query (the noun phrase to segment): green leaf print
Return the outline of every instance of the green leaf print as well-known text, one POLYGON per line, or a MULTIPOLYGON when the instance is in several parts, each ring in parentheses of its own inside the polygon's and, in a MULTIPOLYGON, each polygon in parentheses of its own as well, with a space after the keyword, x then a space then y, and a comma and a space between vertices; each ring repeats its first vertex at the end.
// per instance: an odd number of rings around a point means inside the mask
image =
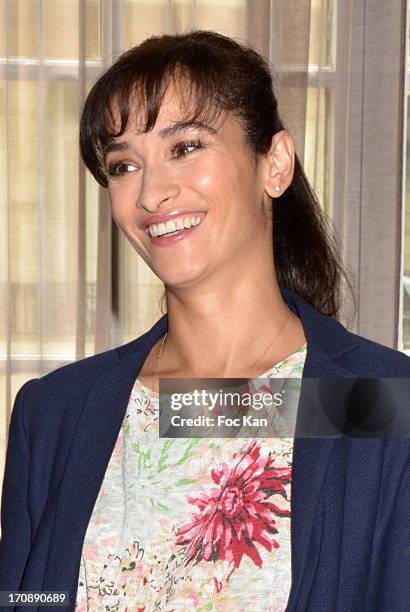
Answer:
POLYGON ((169 461, 169 455, 172 447, 176 441, 176 439, 169 439, 165 441, 159 457, 157 471, 160 472, 165 469, 179 465, 183 464, 195 455, 194 450, 195 448, 201 440, 201 438, 192 438, 181 441, 183 446, 186 446, 181 457, 178 461, 169 461))
POLYGON ((168 466, 167 462, 168 460, 169 452, 175 441, 175 439, 170 439, 165 441, 158 461, 158 466, 157 471, 159 472, 167 468, 168 466))
POLYGON ((181 465, 182 464, 192 457, 194 454, 193 450, 198 444, 201 440, 201 438, 194 438, 186 441, 187 447, 184 452, 183 456, 181 458, 178 462, 177 465, 181 465))
POLYGON ((201 607, 197 609, 197 612, 203 612, 208 611, 214 609, 214 605, 212 602, 208 602, 208 603, 201 607))
POLYGON ((163 485, 163 481, 156 478, 156 474, 154 475, 148 475, 147 479, 150 483, 152 485, 157 487, 161 489, 163 493, 167 493, 173 490, 174 487, 172 485, 166 486, 163 485))
POLYGON ((139 474, 143 470, 147 470, 152 469, 151 449, 147 449, 146 451, 142 450, 138 442, 134 442, 132 445, 133 450, 136 454, 138 458, 138 465, 137 465, 139 474))
POLYGON ((210 441, 208 445, 210 447, 208 448, 220 449, 220 444, 218 444, 212 441, 210 441))
POLYGON ((180 486, 192 484, 196 482, 196 480, 194 479, 180 479, 177 483, 176 481, 176 486, 180 486))
POLYGON ((153 498, 150 498, 150 502, 153 508, 164 510, 166 511, 170 511, 170 507, 158 501, 154 501, 153 498))

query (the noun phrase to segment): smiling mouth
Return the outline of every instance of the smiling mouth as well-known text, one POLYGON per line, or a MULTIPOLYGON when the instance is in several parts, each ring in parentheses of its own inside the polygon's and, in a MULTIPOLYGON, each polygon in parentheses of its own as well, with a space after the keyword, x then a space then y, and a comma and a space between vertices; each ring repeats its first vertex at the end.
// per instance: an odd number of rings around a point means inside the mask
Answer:
POLYGON ((191 234, 196 228, 202 224, 206 216, 202 213, 196 213, 196 214, 183 216, 167 221, 166 223, 152 224, 145 228, 145 232, 153 244, 159 246, 166 246, 175 244, 191 234))
POLYGON ((195 227, 201 224, 205 217, 203 213, 199 214, 195 214, 180 216, 170 219, 163 223, 150 224, 145 230, 150 237, 159 237, 163 236, 174 235, 187 229, 195 227))

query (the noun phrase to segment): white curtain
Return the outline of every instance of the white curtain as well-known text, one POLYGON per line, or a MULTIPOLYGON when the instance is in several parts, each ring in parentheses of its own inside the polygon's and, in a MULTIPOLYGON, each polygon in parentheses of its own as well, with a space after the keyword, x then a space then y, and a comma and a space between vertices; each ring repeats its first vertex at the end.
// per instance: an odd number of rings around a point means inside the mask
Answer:
POLYGON ((352 331, 399 349, 400 293, 402 254, 402 171, 406 2, 402 0, 253 0, 0 0, 0 366, 0 458, 3 462, 10 413, 17 391, 26 380, 44 375, 59 366, 127 342, 143 333, 161 314, 159 303, 163 288, 119 232, 111 217, 106 195, 84 169, 78 153, 78 124, 83 101, 94 80, 121 52, 153 34, 209 28, 251 44, 272 62, 281 114, 297 145, 297 150, 326 213, 334 220, 340 246, 358 296, 358 316, 354 319, 348 299, 341 319, 352 331))

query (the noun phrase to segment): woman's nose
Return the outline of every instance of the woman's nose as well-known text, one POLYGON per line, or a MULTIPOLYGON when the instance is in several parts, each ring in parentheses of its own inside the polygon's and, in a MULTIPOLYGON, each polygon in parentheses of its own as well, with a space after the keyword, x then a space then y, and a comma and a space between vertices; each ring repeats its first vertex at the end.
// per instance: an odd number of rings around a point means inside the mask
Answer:
POLYGON ((166 170, 157 168, 155 170, 151 169, 144 172, 141 188, 138 195, 136 203, 137 208, 141 208, 151 212, 158 210, 165 201, 174 199, 180 194, 180 189, 174 177, 170 176, 166 170))

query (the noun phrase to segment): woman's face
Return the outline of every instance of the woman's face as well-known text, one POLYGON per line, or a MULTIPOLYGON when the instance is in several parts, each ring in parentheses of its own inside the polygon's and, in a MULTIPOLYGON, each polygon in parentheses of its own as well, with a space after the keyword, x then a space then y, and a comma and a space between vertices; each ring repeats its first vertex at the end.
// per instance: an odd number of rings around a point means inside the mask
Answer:
MULTIPOLYGON (((159 278, 169 287, 187 287, 218 276, 223 282, 260 255, 259 248, 271 238, 271 227, 266 211, 271 200, 265 190, 266 163, 256 167, 245 145, 242 128, 230 113, 225 114, 212 130, 193 125, 183 126, 170 131, 183 118, 173 86, 169 85, 154 129, 146 134, 138 133, 135 122, 130 122, 125 133, 115 141, 113 149, 106 154, 106 169, 110 173, 108 189, 113 218, 136 250, 159 278), (166 223, 171 217, 179 228, 188 219, 200 220, 199 224, 179 234, 151 237, 150 231, 155 234, 164 229, 159 223, 166 223)), ((172 225, 166 229, 174 230, 172 225)))

